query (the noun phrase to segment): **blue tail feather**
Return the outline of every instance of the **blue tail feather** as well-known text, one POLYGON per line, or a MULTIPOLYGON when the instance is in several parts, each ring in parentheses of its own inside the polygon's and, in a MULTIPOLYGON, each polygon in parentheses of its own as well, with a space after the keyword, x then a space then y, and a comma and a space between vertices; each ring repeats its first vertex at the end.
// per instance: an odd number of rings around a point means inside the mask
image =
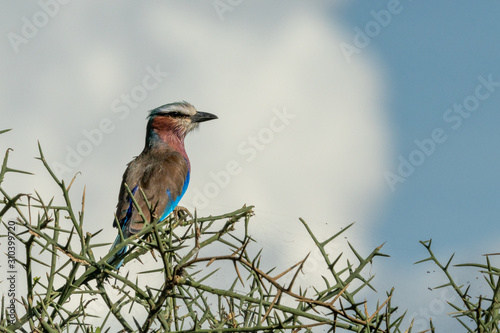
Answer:
MULTIPOLYGON (((128 250, 128 246, 125 246, 117 252, 117 253, 107 260, 107 263, 114 266, 117 270, 118 269, 122 266, 124 259, 121 259, 118 263, 114 264, 113 264, 116 260, 117 258, 121 256, 128 250)), ((118 234, 112 246, 111 245, 110 251, 111 251, 121 242, 121 238, 120 234, 118 234)), ((122 228, 122 232, 123 232, 125 228, 125 224, 122 228)))

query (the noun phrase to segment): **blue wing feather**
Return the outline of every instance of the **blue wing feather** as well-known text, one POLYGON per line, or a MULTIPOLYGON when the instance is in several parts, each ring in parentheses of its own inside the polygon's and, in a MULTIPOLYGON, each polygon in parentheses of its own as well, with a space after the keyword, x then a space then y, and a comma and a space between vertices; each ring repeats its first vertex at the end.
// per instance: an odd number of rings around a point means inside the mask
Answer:
POLYGON ((161 220, 165 219, 177 206, 182 197, 186 191, 188 187, 190 179, 190 171, 188 171, 180 194, 174 200, 169 189, 165 190, 169 198, 169 200, 162 215, 159 220, 161 220))
MULTIPOLYGON (((134 207, 132 198, 129 198, 129 204, 125 218, 120 221, 120 226, 122 227, 122 231, 124 231, 124 227, 126 226, 132 215, 132 212, 134 207)), ((136 185, 131 192, 134 196, 138 188, 138 185, 136 185)))
MULTIPOLYGON (((187 189, 190 181, 190 171, 188 170, 182 189, 180 194, 173 199, 170 189, 165 190, 169 199, 160 220, 165 219, 177 206, 187 189)), ((133 202, 131 198, 129 198, 129 203, 126 215, 120 222, 121 229, 123 234, 125 234, 128 224, 133 213, 134 206, 133 202)), ((111 265, 116 259, 118 257, 122 255, 127 251, 128 247, 127 246, 123 247, 123 248, 107 261, 111 265)), ((111 248, 112 249, 118 245, 121 241, 120 235, 118 235, 115 240, 111 248)), ((114 265, 117 270, 123 263, 123 258, 121 261, 114 265)), ((135 194, 138 188, 138 184, 131 190, 132 194, 135 194)))

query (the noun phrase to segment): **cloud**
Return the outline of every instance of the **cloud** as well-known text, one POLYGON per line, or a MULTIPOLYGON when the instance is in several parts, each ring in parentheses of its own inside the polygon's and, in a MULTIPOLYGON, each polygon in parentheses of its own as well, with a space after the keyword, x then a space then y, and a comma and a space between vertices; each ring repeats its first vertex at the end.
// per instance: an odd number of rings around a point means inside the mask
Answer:
MULTIPOLYGON (((3 78, 18 76, 18 85, 9 85, 4 78, 2 86, 16 97, 0 103, 2 110, 18 110, 21 99, 23 113, 8 114, 9 122, 17 127, 13 137, 20 152, 27 149, 34 154, 35 138, 41 138, 51 162, 64 162, 70 149, 86 138, 81 131, 96 128, 103 118, 110 118, 117 129, 107 135, 75 169, 83 172, 78 186, 87 185, 86 229, 94 231, 104 227, 103 237, 115 232, 111 225, 121 175, 128 160, 139 153, 143 146, 146 110, 165 103, 185 99, 201 109, 218 114, 219 120, 204 125, 187 139, 187 148, 193 167, 192 183, 181 204, 191 209, 200 195, 204 195, 209 202, 197 211, 202 215, 229 211, 246 203, 257 206, 251 229, 253 234, 268 255, 269 265, 285 266, 301 258, 312 249, 298 220, 302 215, 320 237, 331 235, 353 221, 358 223, 347 236, 353 243, 370 248, 369 232, 386 191, 382 173, 388 168, 389 141, 384 104, 384 79, 376 63, 364 53, 348 66, 339 47, 345 31, 323 12, 326 6, 283 2, 276 4, 243 2, 221 22, 213 7, 199 7, 181 2, 140 4, 107 7, 107 12, 92 4, 68 4, 52 22, 71 22, 66 31, 48 28, 21 50, 18 56, 9 56, 13 63, 3 78), (111 108, 112 101, 142 82, 147 66, 159 66, 170 75, 122 120, 111 108), (25 99, 17 88, 28 84, 33 87, 25 99), (235 161, 238 172, 229 173, 227 165, 235 161), (63 51, 64 57, 59 57, 50 47, 63 51), (229 180, 216 177, 227 171, 229 180), (23 64, 28 64, 29 70, 22 71, 23 64)), ((28 181, 18 184, 22 188, 33 189, 35 183, 28 181)))

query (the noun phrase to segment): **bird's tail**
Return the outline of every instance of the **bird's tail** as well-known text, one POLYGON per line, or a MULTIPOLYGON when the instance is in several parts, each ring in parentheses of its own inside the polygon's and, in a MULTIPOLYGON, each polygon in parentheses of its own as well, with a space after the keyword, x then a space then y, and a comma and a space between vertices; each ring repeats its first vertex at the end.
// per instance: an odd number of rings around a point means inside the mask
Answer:
MULTIPOLYGON (((124 247, 120 249, 117 253, 107 260, 107 263, 116 268, 117 269, 119 269, 123 263, 124 259, 125 258, 118 259, 127 251, 128 247, 129 246, 124 246, 124 247)), ((111 252, 121 241, 121 238, 119 233, 110 249, 111 252)))

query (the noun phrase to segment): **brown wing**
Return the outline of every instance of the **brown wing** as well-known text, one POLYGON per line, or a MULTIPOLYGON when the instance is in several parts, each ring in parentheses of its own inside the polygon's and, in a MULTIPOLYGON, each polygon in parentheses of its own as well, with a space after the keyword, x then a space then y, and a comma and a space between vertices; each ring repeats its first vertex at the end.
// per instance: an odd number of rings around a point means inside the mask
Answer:
POLYGON ((166 151, 146 151, 142 153, 129 164, 123 176, 117 208, 116 215, 122 227, 126 224, 127 228, 123 229, 124 238, 136 233, 142 229, 143 221, 131 200, 129 194, 126 190, 124 184, 127 184, 146 219, 149 223, 152 217, 142 193, 143 192, 152 208, 153 217, 160 217, 171 202, 175 200, 182 192, 189 171, 186 159, 180 153, 170 150, 166 151))

